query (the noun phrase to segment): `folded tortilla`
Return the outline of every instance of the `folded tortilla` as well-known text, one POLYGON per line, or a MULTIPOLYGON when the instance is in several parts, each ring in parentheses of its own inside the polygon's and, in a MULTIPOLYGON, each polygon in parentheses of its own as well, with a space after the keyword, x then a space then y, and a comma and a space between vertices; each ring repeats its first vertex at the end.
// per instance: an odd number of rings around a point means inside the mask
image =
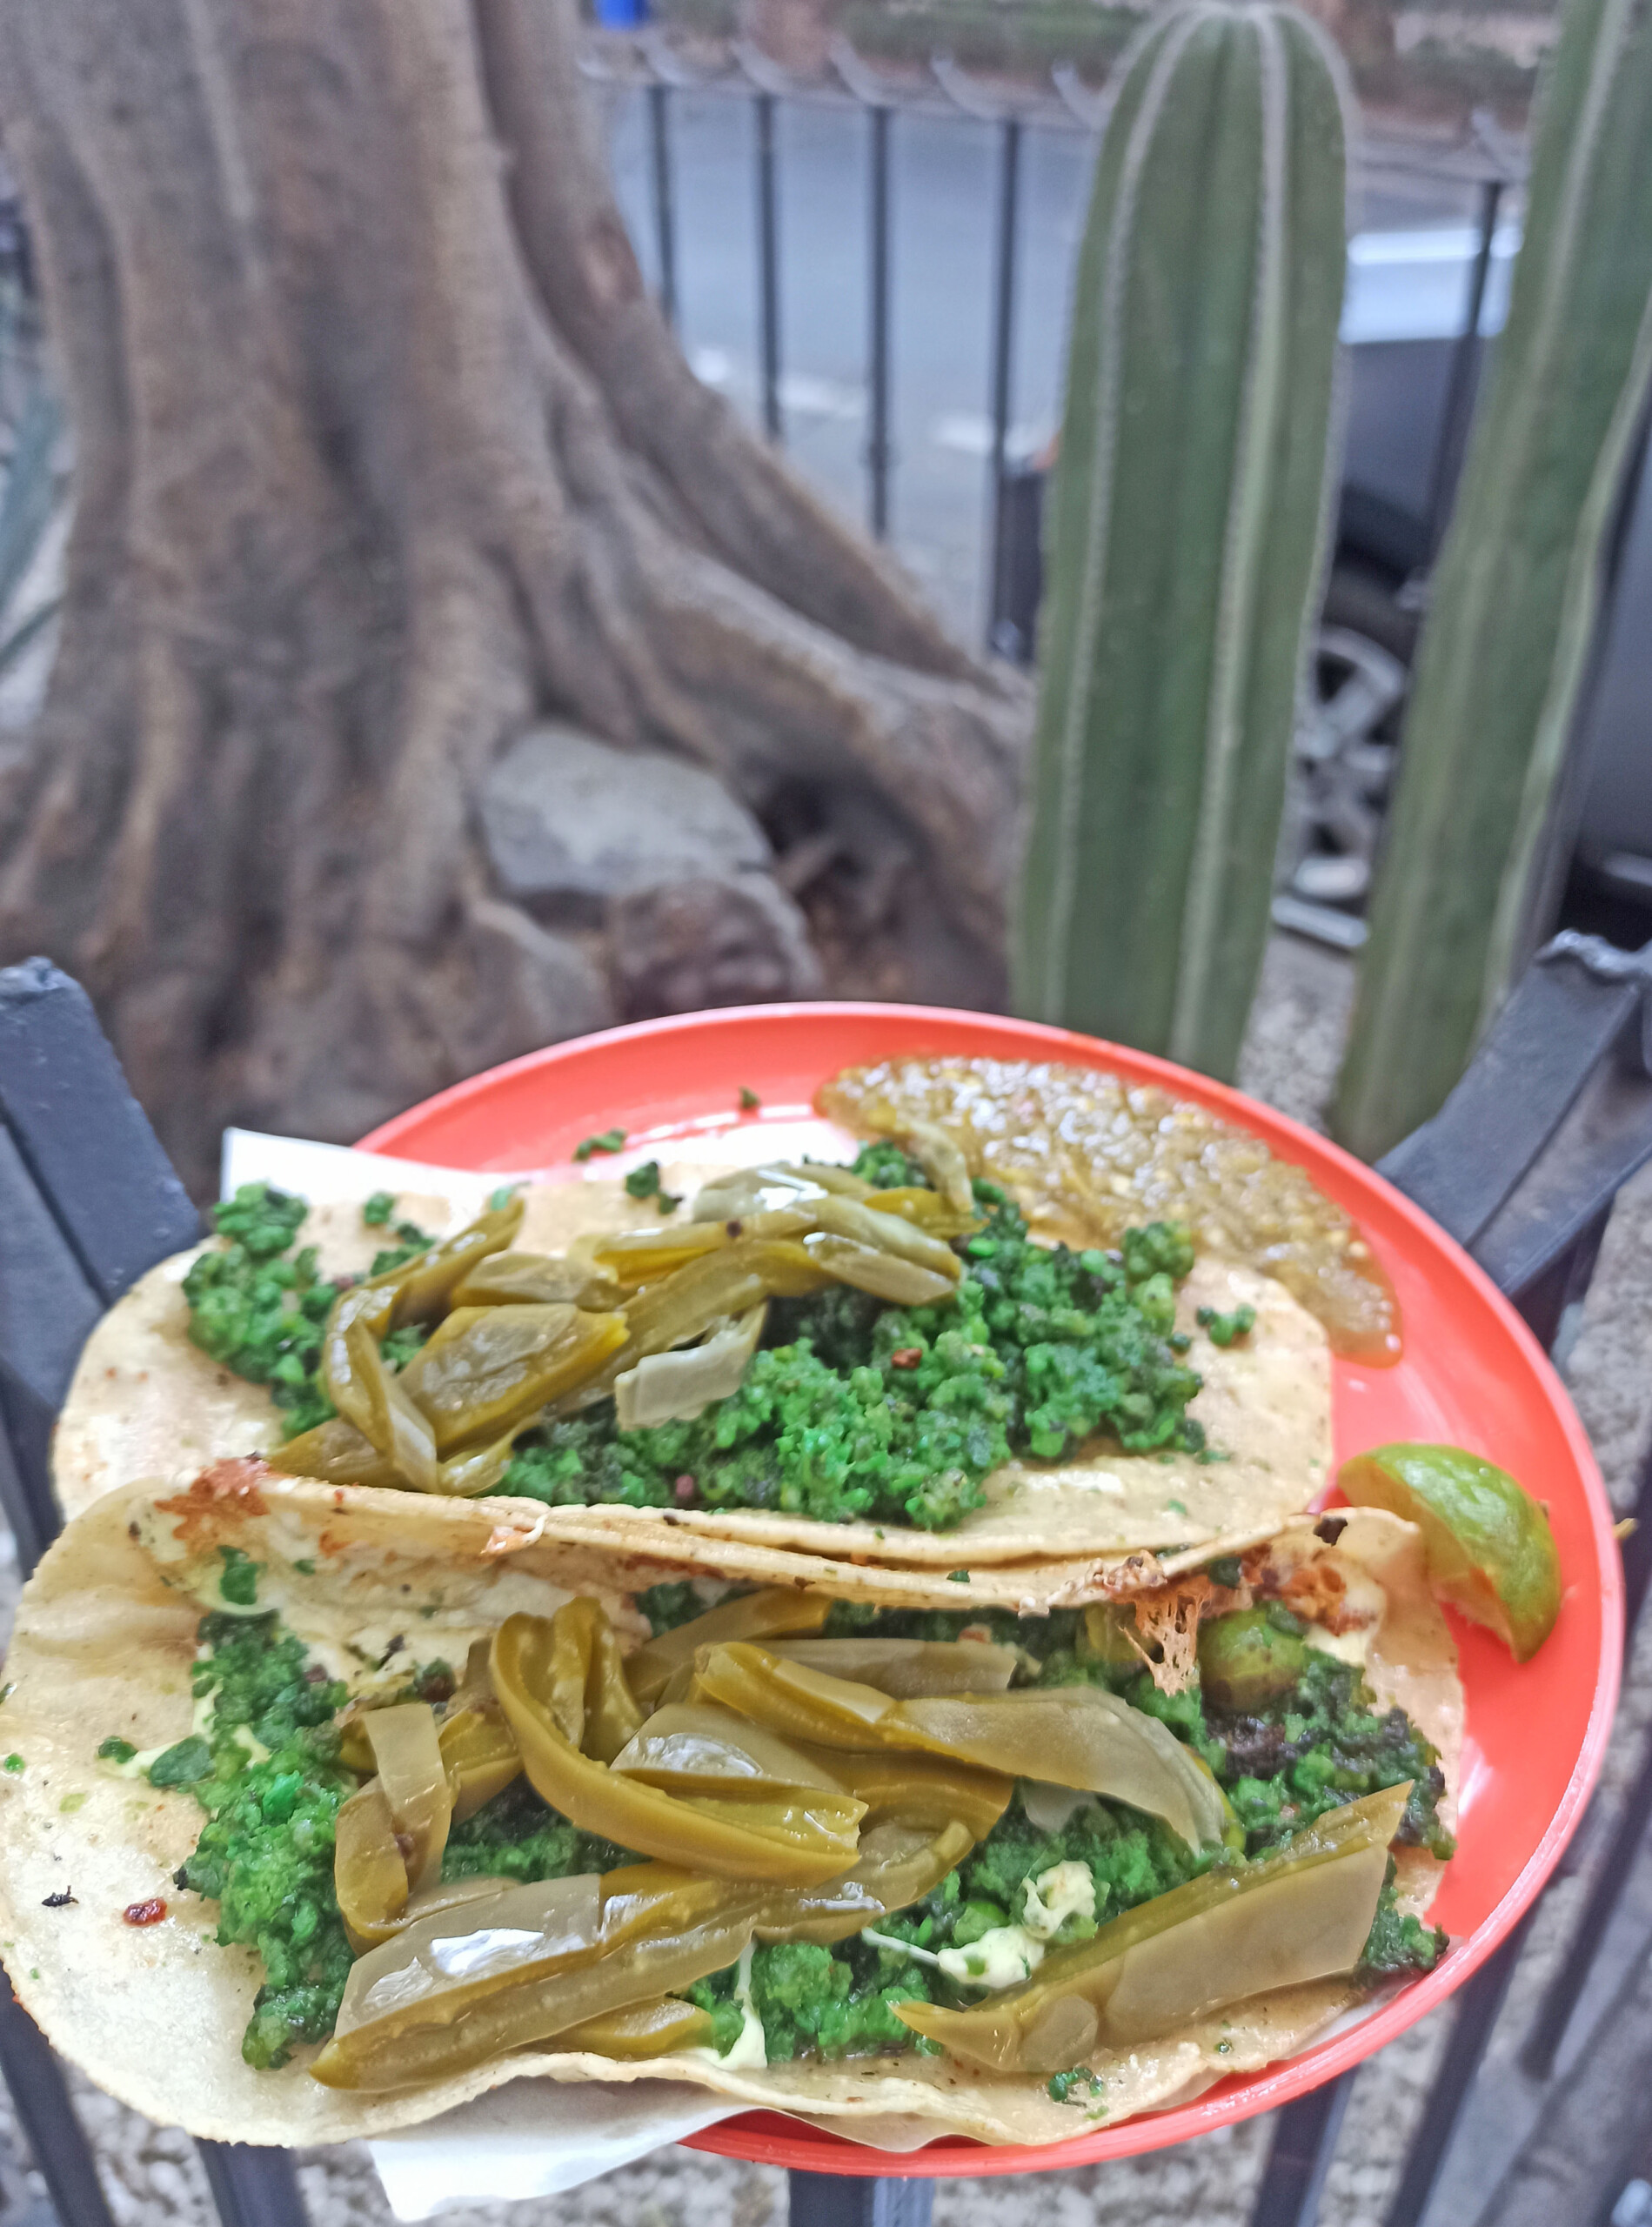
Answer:
MULTIPOLYGON (((171 1874, 195 1846, 204 1816, 187 1789, 158 1789, 96 1760, 97 1744, 115 1734, 145 1749, 184 1737, 193 1722, 190 1673, 203 1601, 215 1601, 220 1547, 236 1546, 261 1565, 259 1606, 276 1608, 318 1661, 361 1695, 395 1688, 409 1655, 391 1643, 416 1632, 418 1655, 455 1661, 514 1611, 548 1615, 576 1593, 599 1597, 627 1649, 648 1629, 630 1595, 675 1570, 656 1560, 517 1528, 518 1508, 287 1480, 257 1461, 225 1461, 184 1488, 130 1487, 103 1498, 67 1528, 23 1593, 9 1662, 3 1744, 22 1763, 0 1776, 0 1943, 14 1988, 57 2049, 128 2105, 202 2137, 289 2145, 344 2139, 417 2123, 512 2078, 688 2080, 740 2101, 838 2122, 903 2120, 994 2143, 1064 2140, 1102 2123, 1049 2098, 1040 2081, 993 2077, 918 2054, 736 2071, 699 2053, 629 2064, 547 2048, 515 2055, 415 2091, 370 2096, 325 2089, 307 2075, 308 2049, 279 2072, 253 2072, 238 2047, 263 1974, 252 1951, 215 1946, 216 1906, 176 1889, 171 1874), (121 1913, 151 1896, 167 1904, 164 1920, 136 1928, 121 1913)), ((1281 1554, 1348 1556, 1380 1578, 1388 1602, 1366 1672, 1384 1706, 1398 1702, 1440 1750, 1449 1790, 1455 1790, 1462 1709, 1451 1640, 1428 1590, 1417 1533, 1381 1511, 1358 1511, 1334 1550, 1303 1528, 1280 1543, 1281 1554)), ((1128 2054, 1097 2056, 1109 2124, 1294 2053, 1360 1997, 1350 1981, 1277 1990, 1128 2054)), ((1438 1868, 1425 1855, 1407 1873, 1408 1906, 1425 1906, 1438 1868)))
MULTIPOLYGON (((184 1281, 195 1261, 221 1242, 212 1238, 160 1262, 137 1281, 94 1328, 82 1353, 56 1428, 52 1452, 53 1481, 64 1516, 71 1519, 102 1495, 141 1479, 190 1479, 215 1459, 279 1450, 283 1419, 266 1387, 251 1382, 217 1363, 191 1341, 184 1281)), ((585 1234, 649 1227, 660 1219, 652 1200, 637 1201, 614 1180, 530 1187, 515 1248, 557 1254, 585 1234)), ((360 1200, 311 1205, 299 1240, 316 1247, 323 1276, 365 1274, 389 1233, 364 1224, 361 1209, 371 1184, 365 1183, 360 1200)), ((438 1194, 397 1195, 397 1215, 440 1238, 470 1219, 438 1194)), ((665 1187, 692 1190, 716 1172, 684 1165, 664 1169, 665 1187)))
MULTIPOLYGON (((1220 1552, 1268 1536, 1311 1504, 1328 1481, 1331 1453, 1330 1361, 1321 1326, 1274 1280, 1236 1264, 1201 1257, 1178 1291, 1178 1325, 1193 1341, 1187 1358, 1205 1381, 1189 1411, 1225 1459, 1123 1453, 1103 1435, 1063 1461, 1012 1461, 987 1480, 987 1503, 946 1532, 862 1521, 839 1524, 737 1508, 679 1511, 607 1505, 543 1512, 556 1535, 596 1543, 610 1539, 735 1576, 835 1582, 846 1565, 892 1572, 874 1596, 893 1605, 955 1599, 943 1589, 965 1570, 973 1601, 1039 1608, 1127 1591, 1220 1552), (1258 1317, 1248 1336, 1224 1348, 1213 1344, 1196 1320, 1201 1307, 1224 1314, 1247 1303, 1258 1317)), ((76 1372, 54 1441, 54 1475, 64 1513, 73 1516, 104 1494, 143 1477, 189 1478, 211 1460, 260 1452, 279 1461, 280 1414, 265 1388, 234 1376, 190 1342, 183 1281, 200 1247, 151 1269, 94 1329, 76 1372)), ((515 1249, 557 1254, 588 1233, 657 1226, 653 1203, 631 1199, 619 1181, 599 1180, 532 1187, 515 1249)), ((365 1269, 380 1240, 351 1205, 314 1207, 301 1233, 329 1275, 365 1269)), ((441 1200, 402 1199, 398 1210, 440 1234, 454 1219, 441 1200)), ((664 1170, 665 1187, 693 1187, 709 1171, 683 1165, 664 1170)))

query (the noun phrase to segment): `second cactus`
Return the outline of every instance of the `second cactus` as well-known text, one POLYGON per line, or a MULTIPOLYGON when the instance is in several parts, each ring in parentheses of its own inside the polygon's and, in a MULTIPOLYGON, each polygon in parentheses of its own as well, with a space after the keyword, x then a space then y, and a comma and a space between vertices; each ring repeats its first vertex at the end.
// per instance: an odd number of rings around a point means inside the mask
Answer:
POLYGON ((1546 926, 1543 869, 1565 863, 1562 778, 1603 596, 1615 515, 1652 392, 1652 15, 1644 0, 1568 0, 1537 113, 1526 227, 1506 326, 1476 415, 1450 530, 1434 578, 1352 1028, 1333 1125, 1339 1140, 1373 1160, 1437 1112, 1546 926))
POLYGON ((1015 925, 1014 980, 1020 1008, 1232 1077, 1266 939, 1274 865, 1306 638, 1325 545, 1344 244, 1348 104, 1339 63, 1315 26, 1284 5, 1191 0, 1154 20, 1121 64, 1077 274, 1061 445, 1046 535, 1047 578, 1030 813, 1015 925))

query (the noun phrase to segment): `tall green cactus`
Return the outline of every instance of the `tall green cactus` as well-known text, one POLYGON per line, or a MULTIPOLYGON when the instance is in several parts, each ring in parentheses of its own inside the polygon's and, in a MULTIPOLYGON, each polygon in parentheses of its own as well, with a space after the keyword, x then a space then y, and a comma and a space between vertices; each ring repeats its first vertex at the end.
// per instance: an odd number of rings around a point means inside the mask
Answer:
POLYGON ((1338 322, 1343 287, 1348 104, 1339 61, 1314 25, 1285 5, 1190 0, 1153 21, 1121 63, 1077 273, 1060 454, 1052 490, 1030 818, 1017 906, 1013 980, 1020 1009, 1232 1076, 1261 961, 1305 636, 1324 546, 1338 322))
POLYGON ((1528 219, 1508 319, 1476 416, 1452 525, 1437 569, 1401 749, 1401 771, 1334 1120, 1337 1134, 1372 1159, 1438 1109, 1521 963, 1548 820, 1599 608, 1602 555, 1628 456, 1652 388, 1652 15, 1644 0, 1569 0, 1536 125, 1528 219))

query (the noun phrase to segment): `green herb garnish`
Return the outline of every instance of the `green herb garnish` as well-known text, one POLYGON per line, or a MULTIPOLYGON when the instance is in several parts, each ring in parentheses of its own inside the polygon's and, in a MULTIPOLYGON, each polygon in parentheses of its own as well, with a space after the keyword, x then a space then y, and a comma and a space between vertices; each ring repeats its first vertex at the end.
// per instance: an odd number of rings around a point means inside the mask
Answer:
POLYGON ((606 1154, 617 1154, 623 1149, 626 1140, 626 1133, 616 1126, 605 1132, 585 1138, 575 1147, 572 1155, 573 1160, 583 1163, 589 1160, 594 1154, 600 1153, 606 1154))
POLYGON ((1213 1344, 1220 1348, 1227 1348, 1249 1333, 1256 1321, 1256 1310, 1250 1304, 1242 1304, 1231 1312, 1224 1314, 1208 1307, 1201 1307, 1197 1310, 1196 1320, 1200 1327, 1206 1330, 1213 1344))
POLYGON ((318 1276, 316 1249, 305 1247, 290 1260, 284 1257, 307 1212, 305 1202, 263 1184, 248 1184, 214 1209, 215 1226, 229 1241, 223 1250, 207 1250, 192 1264, 182 1286, 190 1308, 189 1335, 210 1357, 250 1381, 268 1385, 291 1437, 326 1420, 335 1412, 316 1379, 324 1324, 338 1293, 318 1276))
POLYGON ((191 1785, 210 1775, 213 1764, 212 1750, 206 1738, 192 1734, 163 1752, 149 1767, 145 1775, 151 1784, 158 1788, 191 1785))
POLYGON ((681 1196, 666 1193, 662 1187, 659 1166, 658 1160, 651 1160, 627 1173, 624 1179, 624 1188, 630 1196, 640 1201, 651 1198, 656 1200, 658 1209, 663 1215, 673 1213, 682 1202, 681 1196))
POLYGON ((256 1603, 257 1579, 260 1567, 241 1549, 233 1546, 221 1546, 217 1550, 224 1565, 219 1582, 219 1591, 224 1601, 237 1606, 250 1607, 256 1603))
POLYGON ((375 1254, 370 1274, 376 1277, 402 1267, 431 1247, 437 1241, 435 1237, 408 1220, 396 1224, 394 1234, 398 1241, 395 1246, 380 1250, 375 1254))

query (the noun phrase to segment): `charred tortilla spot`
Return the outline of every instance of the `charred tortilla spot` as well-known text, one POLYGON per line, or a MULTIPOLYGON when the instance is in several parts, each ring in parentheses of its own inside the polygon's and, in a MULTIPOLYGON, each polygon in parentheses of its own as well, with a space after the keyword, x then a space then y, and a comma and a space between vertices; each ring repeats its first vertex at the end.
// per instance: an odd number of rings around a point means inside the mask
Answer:
POLYGON ((248 1456, 217 1461, 197 1477, 185 1491, 156 1502, 157 1512, 176 1517, 175 1535, 190 1552, 205 1555, 227 1531, 237 1529, 246 1518, 264 1516, 269 1509, 261 1488, 271 1473, 260 1457, 248 1456))

